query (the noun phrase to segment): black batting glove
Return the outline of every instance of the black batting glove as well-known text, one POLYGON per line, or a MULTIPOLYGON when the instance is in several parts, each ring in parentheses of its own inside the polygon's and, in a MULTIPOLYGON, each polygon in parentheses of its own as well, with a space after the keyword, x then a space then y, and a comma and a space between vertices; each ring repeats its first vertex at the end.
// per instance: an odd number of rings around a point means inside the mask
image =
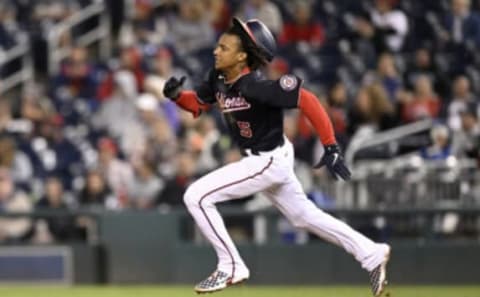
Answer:
POLYGON ((314 168, 319 168, 325 165, 332 176, 336 180, 338 180, 338 176, 344 180, 349 180, 351 177, 351 173, 346 165, 339 146, 336 143, 331 145, 327 145, 323 147, 325 152, 323 156, 320 161, 314 168))
POLYGON ((166 82, 164 86, 163 92, 164 96, 174 101, 177 100, 182 90, 182 86, 186 79, 186 77, 182 76, 179 81, 176 77, 170 77, 166 82))

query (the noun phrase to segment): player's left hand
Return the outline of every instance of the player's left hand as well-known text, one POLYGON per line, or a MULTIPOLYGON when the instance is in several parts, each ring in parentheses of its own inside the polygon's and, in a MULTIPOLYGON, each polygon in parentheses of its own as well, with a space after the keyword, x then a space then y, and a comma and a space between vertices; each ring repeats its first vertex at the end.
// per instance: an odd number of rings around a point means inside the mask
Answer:
POLYGON ((186 78, 187 77, 183 76, 179 79, 175 77, 170 77, 166 82, 163 91, 165 97, 169 98, 174 101, 179 97, 182 87, 183 83, 185 82, 186 78))
POLYGON ((319 163, 314 168, 319 168, 325 165, 333 177, 334 179, 338 180, 338 176, 344 180, 349 180, 351 177, 351 173, 346 165, 340 149, 336 143, 331 145, 326 145, 324 148, 325 152, 322 158, 319 163))

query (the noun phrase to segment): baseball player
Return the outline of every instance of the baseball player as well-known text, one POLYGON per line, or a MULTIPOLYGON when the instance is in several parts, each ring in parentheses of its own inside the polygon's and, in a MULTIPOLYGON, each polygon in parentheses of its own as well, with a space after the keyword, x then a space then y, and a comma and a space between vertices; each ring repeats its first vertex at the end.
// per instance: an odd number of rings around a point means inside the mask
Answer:
POLYGON ((339 246, 352 255, 369 272, 373 296, 379 296, 386 285, 386 267, 390 253, 390 245, 376 243, 354 230, 346 224, 317 208, 306 196, 293 170, 294 154, 292 145, 283 134, 283 109, 299 108, 312 124, 324 146, 325 153, 316 167, 326 166, 335 178, 349 179, 351 174, 345 163, 336 141, 330 120, 315 95, 302 87, 302 80, 294 75, 285 75, 274 81, 265 79, 260 69, 273 59, 276 43, 271 33, 263 23, 257 20, 244 22, 234 17, 232 27, 220 37, 214 51, 215 65, 206 78, 194 91, 181 90, 185 79, 170 78, 165 84, 164 95, 175 101, 177 105, 197 116, 215 104, 222 111, 231 135, 244 156, 240 161, 226 165, 204 176, 191 184, 184 195, 184 202, 203 234, 213 246, 218 258, 217 269, 208 277, 195 286, 195 291, 199 293, 214 292, 249 279, 250 273, 227 231, 222 218, 215 207, 216 203, 248 196, 262 191, 271 201, 296 227, 305 229, 330 242, 339 246))

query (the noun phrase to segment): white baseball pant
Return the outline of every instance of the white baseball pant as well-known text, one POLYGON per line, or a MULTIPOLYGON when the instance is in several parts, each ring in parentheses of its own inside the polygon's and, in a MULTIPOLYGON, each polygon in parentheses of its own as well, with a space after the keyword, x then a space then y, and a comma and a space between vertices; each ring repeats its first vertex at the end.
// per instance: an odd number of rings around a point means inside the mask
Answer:
POLYGON ((215 207, 216 203, 248 196, 258 192, 263 191, 271 201, 287 218, 296 227, 305 229, 328 241, 341 247, 359 261, 364 269, 371 271, 384 260, 385 252, 385 247, 372 241, 343 222, 317 208, 314 203, 307 198, 293 170, 294 160, 294 151, 291 143, 286 138, 284 145, 269 152, 262 152, 258 155, 250 154, 237 162, 229 164, 214 171, 197 180, 187 190, 184 196, 184 202, 202 232, 215 249, 218 259, 217 269, 230 274, 234 280, 249 274, 248 269, 228 233, 222 218, 215 207))

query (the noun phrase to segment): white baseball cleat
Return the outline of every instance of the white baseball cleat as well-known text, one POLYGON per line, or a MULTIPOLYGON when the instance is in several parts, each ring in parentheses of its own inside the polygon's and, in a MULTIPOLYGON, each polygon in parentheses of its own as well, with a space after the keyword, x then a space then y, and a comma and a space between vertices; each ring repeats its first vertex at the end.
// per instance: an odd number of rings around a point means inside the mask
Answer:
POLYGON ((249 278, 249 273, 232 278, 232 276, 222 271, 216 270, 207 278, 196 285, 194 289, 198 294, 206 293, 210 293, 222 290, 230 286, 235 285, 241 283, 249 278))
POLYGON ((373 295, 376 297, 380 296, 383 292, 388 282, 387 281, 387 272, 386 270, 387 264, 389 260, 391 251, 391 247, 388 245, 386 245, 386 251, 384 260, 375 268, 369 273, 370 277, 370 282, 373 295))

